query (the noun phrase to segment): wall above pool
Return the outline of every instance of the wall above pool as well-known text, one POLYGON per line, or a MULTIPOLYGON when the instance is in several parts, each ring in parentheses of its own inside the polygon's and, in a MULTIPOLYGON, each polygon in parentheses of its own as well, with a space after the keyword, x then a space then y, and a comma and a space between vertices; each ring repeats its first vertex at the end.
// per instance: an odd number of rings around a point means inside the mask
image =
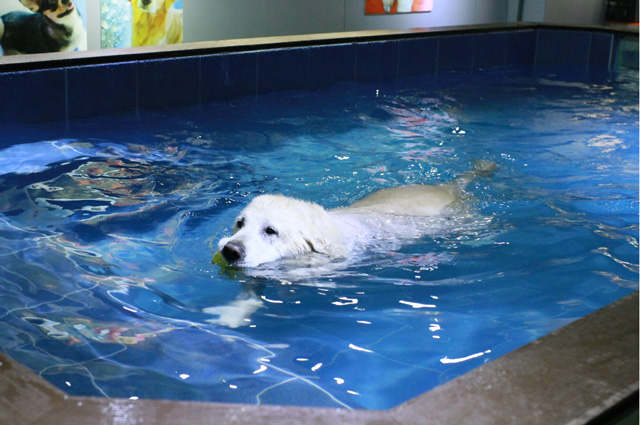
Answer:
POLYGON ((26 63, 4 59, 0 64, 0 94, 13 101, 0 103, 0 125, 7 129, 24 129, 26 124, 57 123, 64 129, 72 119, 223 101, 281 90, 317 90, 341 82, 375 82, 415 76, 425 79, 454 75, 463 77, 488 70, 513 69, 544 73, 547 68, 560 69, 577 78, 604 78, 619 65, 637 67, 637 34, 604 29, 573 28, 522 24, 518 25, 461 27, 405 32, 388 31, 324 34, 313 36, 295 36, 203 43, 193 43, 161 49, 129 49, 114 55, 89 53, 68 59, 58 54, 36 55, 26 63), (620 44, 626 42, 635 46, 635 53, 622 57, 616 53, 620 44))

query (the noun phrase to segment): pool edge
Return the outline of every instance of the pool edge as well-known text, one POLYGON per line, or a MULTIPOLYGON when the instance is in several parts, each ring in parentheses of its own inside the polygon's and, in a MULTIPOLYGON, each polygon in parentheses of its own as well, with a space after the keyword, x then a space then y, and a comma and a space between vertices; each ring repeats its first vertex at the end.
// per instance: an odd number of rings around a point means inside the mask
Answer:
POLYGON ((376 411, 216 403, 69 397, 33 372, 0 353, 0 424, 23 425, 83 424, 150 423, 161 425, 203 425, 208 423, 235 424, 311 423, 316 424, 422 424, 426 422, 433 424, 588 424, 630 399, 638 400, 638 291, 629 295, 528 344, 390 410, 376 411))

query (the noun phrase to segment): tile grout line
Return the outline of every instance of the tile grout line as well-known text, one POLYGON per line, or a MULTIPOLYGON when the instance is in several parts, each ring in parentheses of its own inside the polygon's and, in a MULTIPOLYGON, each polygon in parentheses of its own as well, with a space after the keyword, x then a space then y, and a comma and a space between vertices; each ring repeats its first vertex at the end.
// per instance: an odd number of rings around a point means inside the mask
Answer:
POLYGON ((68 133, 70 129, 70 124, 69 119, 70 115, 69 108, 69 85, 68 72, 68 68, 64 67, 64 99, 65 121, 65 133, 68 133))

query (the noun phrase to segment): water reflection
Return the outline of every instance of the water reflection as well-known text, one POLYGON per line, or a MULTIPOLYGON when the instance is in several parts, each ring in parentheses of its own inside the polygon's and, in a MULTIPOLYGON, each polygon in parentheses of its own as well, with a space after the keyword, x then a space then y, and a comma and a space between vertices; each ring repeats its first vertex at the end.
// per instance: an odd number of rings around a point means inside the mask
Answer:
MULTIPOLYGON (((234 106, 227 115, 165 117, 135 134, 114 136, 114 140, 70 139, 12 146, 0 151, 0 347, 72 394, 138 398, 181 398, 251 403, 285 403, 295 394, 297 403, 338 407, 387 408, 525 343, 637 288, 637 81, 595 86, 526 80, 404 92, 381 90, 377 98, 339 95, 314 105, 310 97, 234 106), (420 226, 432 229, 423 237, 389 237, 347 259, 331 261, 321 256, 293 259, 255 269, 224 270, 210 263, 213 247, 248 200, 261 192, 276 192, 321 201, 327 209, 345 205, 378 188, 401 184, 449 181, 476 158, 499 160, 502 172, 491 181, 472 183, 459 214, 431 221, 402 223, 410 236, 420 226), (514 98, 513 93, 527 93, 527 103, 514 98), (283 111, 272 106, 285 103, 283 111)), ((101 138, 116 131, 100 125, 101 138)))

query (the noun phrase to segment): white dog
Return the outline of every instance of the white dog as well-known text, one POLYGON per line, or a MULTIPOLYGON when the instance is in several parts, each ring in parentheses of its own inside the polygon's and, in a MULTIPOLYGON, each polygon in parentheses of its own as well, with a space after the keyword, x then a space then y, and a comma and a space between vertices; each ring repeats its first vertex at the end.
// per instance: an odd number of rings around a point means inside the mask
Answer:
POLYGON ((487 161, 476 161, 472 170, 459 177, 450 183, 436 186, 426 185, 412 185, 380 190, 356 202, 349 207, 327 210, 317 204, 279 195, 262 195, 254 198, 236 219, 232 236, 221 239, 218 244, 219 252, 226 261, 235 266, 251 268, 282 259, 320 253, 330 259, 348 257, 353 251, 359 251, 386 239, 398 241, 419 237, 429 232, 428 221, 419 218, 439 216, 460 199, 461 190, 476 177, 491 175, 497 167, 495 163, 487 161))
MULTIPOLYGON (((240 213, 235 222, 232 236, 220 240, 213 262, 222 265, 215 257, 223 258, 233 266, 248 268, 248 275, 267 277, 308 278, 308 267, 314 257, 313 271, 334 273, 333 266, 345 265, 329 261, 341 258, 348 259, 365 250, 372 249, 384 252, 391 250, 413 238, 446 232, 447 221, 443 219, 460 200, 462 191, 475 177, 490 176, 497 168, 495 163, 487 161, 476 161, 472 170, 463 174, 450 183, 438 186, 412 185, 380 190, 356 202, 349 207, 327 210, 317 204, 279 195, 264 195, 256 197, 240 213), (287 259, 285 266, 294 266, 285 272, 273 267, 274 261, 287 259), (297 273, 295 267, 303 264, 302 268, 297 273), (296 262, 304 259, 308 262, 296 262)), ((206 320, 210 323, 234 328, 249 324, 251 315, 262 306, 260 287, 245 283, 241 292, 236 299, 226 305, 203 308, 203 312, 216 317, 206 320)))

